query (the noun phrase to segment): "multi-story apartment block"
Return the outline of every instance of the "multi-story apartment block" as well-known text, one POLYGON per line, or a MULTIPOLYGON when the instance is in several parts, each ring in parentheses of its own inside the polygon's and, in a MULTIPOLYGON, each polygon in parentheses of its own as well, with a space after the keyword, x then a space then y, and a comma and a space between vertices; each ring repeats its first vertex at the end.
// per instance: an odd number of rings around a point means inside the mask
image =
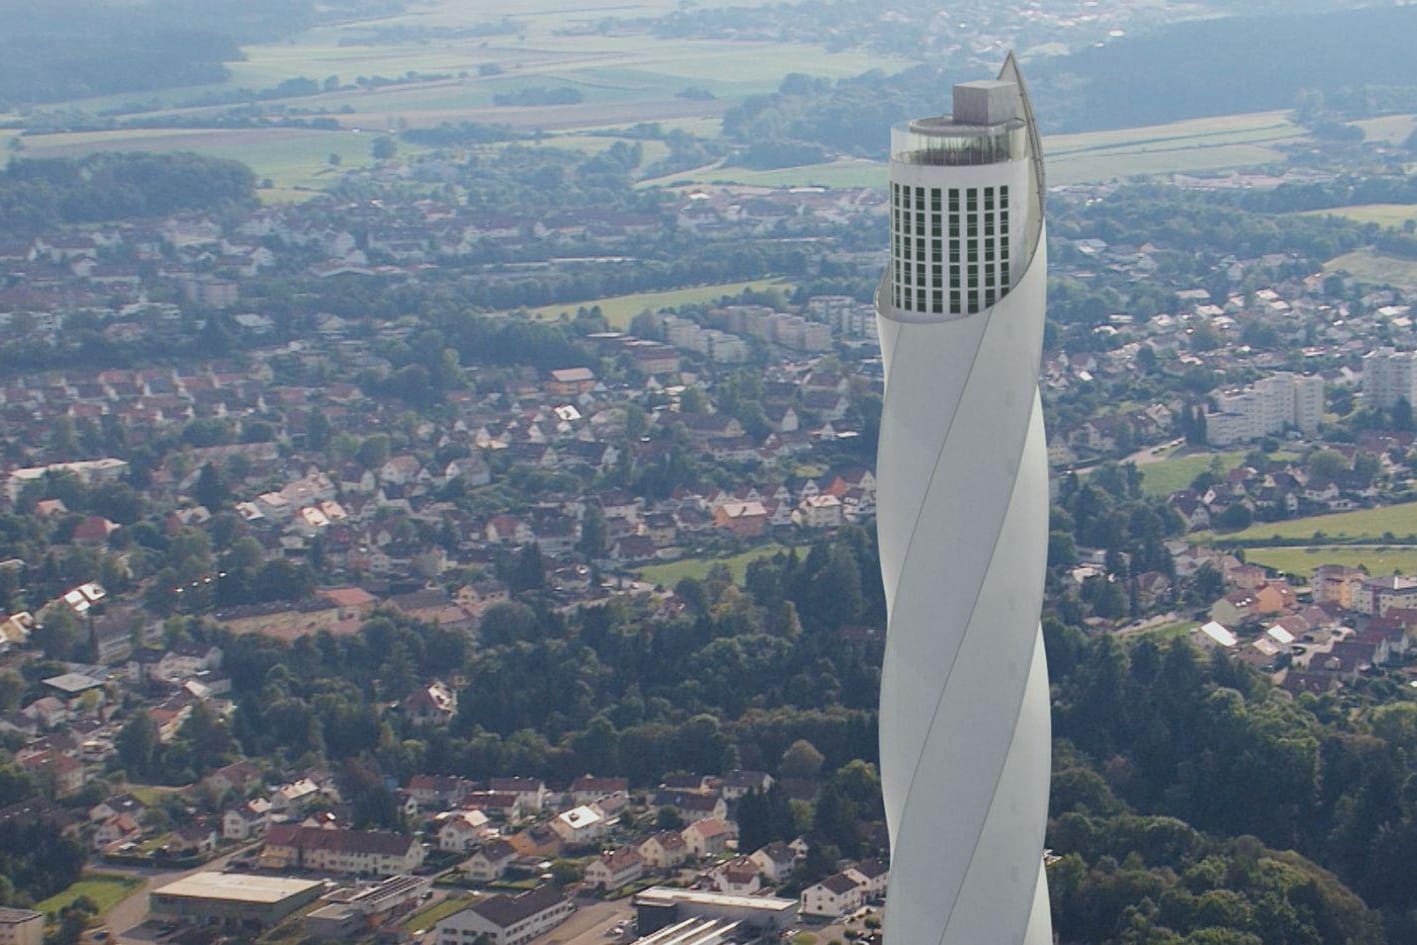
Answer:
POLYGON ((1370 405, 1385 409, 1391 409, 1399 399, 1405 399, 1409 405, 1417 402, 1417 351, 1399 351, 1390 347, 1381 347, 1363 356, 1362 389, 1365 401, 1370 405))
POLYGON ((1280 433, 1291 427, 1310 435, 1316 433, 1322 418, 1324 399, 1324 387, 1322 377, 1281 372, 1262 379, 1247 387, 1222 392, 1216 396, 1218 410, 1207 413, 1207 438, 1212 445, 1225 446, 1280 433))

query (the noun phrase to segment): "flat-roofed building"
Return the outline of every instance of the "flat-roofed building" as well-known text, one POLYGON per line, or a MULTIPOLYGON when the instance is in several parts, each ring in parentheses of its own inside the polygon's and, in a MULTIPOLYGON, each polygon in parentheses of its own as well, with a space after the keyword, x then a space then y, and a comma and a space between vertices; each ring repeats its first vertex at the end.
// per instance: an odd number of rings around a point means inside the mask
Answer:
POLYGON ((150 908, 154 915, 209 924, 258 927, 270 927, 320 896, 326 885, 321 881, 293 878, 222 872, 201 872, 177 880, 150 893, 150 908))
POLYGON ((10 908, 0 908, 0 945, 42 945, 44 937, 44 914, 33 910, 10 908))
POLYGON ((636 909, 639 930, 644 936, 687 919, 712 919, 765 929, 780 931, 789 927, 797 918, 798 900, 774 897, 740 895, 657 886, 636 894, 632 901, 636 909))

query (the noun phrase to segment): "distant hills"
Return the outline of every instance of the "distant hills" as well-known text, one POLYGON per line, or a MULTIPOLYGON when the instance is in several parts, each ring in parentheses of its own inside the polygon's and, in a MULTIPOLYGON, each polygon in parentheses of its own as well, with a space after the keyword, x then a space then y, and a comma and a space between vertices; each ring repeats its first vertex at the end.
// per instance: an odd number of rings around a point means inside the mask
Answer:
POLYGON ((1038 59, 1025 66, 1041 122, 1048 131, 1090 131, 1162 123, 1181 119, 1292 107, 1303 89, 1343 95, 1364 86, 1417 86, 1417 56, 1412 55, 1412 41, 1417 35, 1417 6, 1363 9, 1312 15, 1274 15, 1231 17, 1178 23, 1144 35, 1124 37, 1056 59, 1038 59))

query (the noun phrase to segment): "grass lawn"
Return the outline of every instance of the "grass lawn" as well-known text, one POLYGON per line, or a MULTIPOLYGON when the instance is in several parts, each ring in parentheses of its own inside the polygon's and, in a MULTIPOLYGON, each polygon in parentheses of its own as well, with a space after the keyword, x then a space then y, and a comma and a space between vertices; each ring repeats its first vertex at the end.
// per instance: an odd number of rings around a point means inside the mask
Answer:
MULTIPOLYGON (((1228 451, 1217 453, 1178 453, 1160 461, 1138 466, 1142 476, 1142 489, 1145 494, 1153 496, 1165 496, 1179 490, 1187 488, 1197 475, 1208 470, 1216 457, 1220 458, 1222 468, 1227 471, 1240 465, 1248 451, 1228 451)), ((1297 458, 1296 454, 1279 451, 1271 456, 1276 462, 1297 458)))
POLYGON ((477 897, 469 895, 451 895, 440 902, 430 907, 414 913, 406 920, 402 924, 405 929, 410 932, 430 929, 439 921, 461 910, 466 906, 474 902, 477 897))
POLYGON ((1243 531, 1224 536, 1227 542, 1242 544, 1277 537, 1289 539, 1308 538, 1321 531, 1328 540, 1366 540, 1381 541, 1386 533, 1402 538, 1417 537, 1417 501, 1370 509, 1321 515, 1275 523, 1259 523, 1243 531))
POLYGON ((612 326, 619 329, 626 329, 635 315, 647 309, 654 310, 689 304, 702 304, 716 301, 725 296, 737 296, 746 288, 761 290, 776 287, 788 294, 795 287, 781 279, 768 279, 693 287, 681 289, 642 293, 571 303, 557 303, 530 310, 534 318, 555 319, 564 313, 572 316, 580 306, 590 307, 598 305, 612 326))
POLYGON ((1324 264, 1325 271, 1345 271, 1361 281, 1370 283, 1387 284, 1409 291, 1417 291, 1417 260, 1408 260, 1380 254, 1368 247, 1335 258, 1324 264))
POLYGON ((1405 574, 1417 574, 1417 547, 1380 546, 1347 547, 1343 546, 1306 546, 1278 548, 1246 548, 1246 561, 1308 579, 1316 566, 1331 564, 1366 568, 1372 575, 1382 575, 1400 571, 1405 574))
POLYGON ((816 945, 818 938, 815 934, 804 931, 798 933, 791 938, 791 945, 816 945))
POLYGON ((100 915, 104 914, 129 896, 142 882, 140 878, 108 873, 86 873, 76 882, 65 890, 36 904, 36 910, 54 915, 82 896, 88 897, 98 905, 100 915))
POLYGON ((725 558, 690 558, 659 565, 651 565, 640 569, 641 579, 650 582, 672 588, 678 581, 686 577, 702 579, 714 564, 724 563, 732 573, 734 581, 739 583, 743 581, 748 564, 755 560, 787 550, 785 546, 775 543, 725 558))

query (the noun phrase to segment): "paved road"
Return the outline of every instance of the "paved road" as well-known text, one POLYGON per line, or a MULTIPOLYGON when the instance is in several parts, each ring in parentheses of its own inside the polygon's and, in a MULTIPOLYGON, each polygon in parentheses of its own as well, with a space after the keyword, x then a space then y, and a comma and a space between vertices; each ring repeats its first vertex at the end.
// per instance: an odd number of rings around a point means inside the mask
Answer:
POLYGON ((618 924, 627 923, 634 915, 630 896, 620 900, 611 902, 592 902, 579 908, 566 922, 533 941, 530 945, 608 945, 625 939, 612 939, 605 936, 606 930, 618 924))

